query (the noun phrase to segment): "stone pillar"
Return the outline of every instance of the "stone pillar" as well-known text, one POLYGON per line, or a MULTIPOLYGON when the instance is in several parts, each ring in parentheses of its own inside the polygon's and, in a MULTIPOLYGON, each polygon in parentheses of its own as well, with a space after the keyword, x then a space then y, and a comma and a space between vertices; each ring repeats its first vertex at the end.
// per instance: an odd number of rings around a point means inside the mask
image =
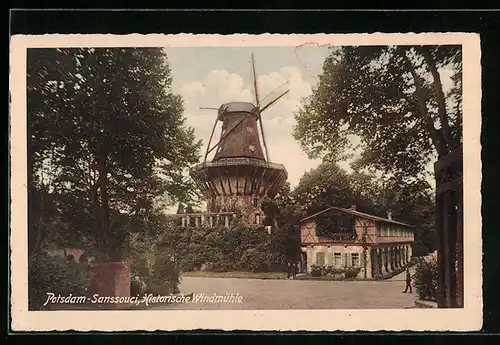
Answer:
POLYGON ((389 262, 387 266, 387 272, 393 271, 394 267, 392 260, 393 255, 392 252, 392 248, 387 248, 387 261, 389 262))
MULTIPOLYGON (((89 290, 90 295, 97 294, 102 297, 130 297, 131 273, 131 269, 129 264, 122 262, 108 262, 89 266, 89 271, 93 273, 93 276, 89 290)), ((129 304, 109 303, 105 303, 101 305, 92 305, 99 309, 123 309, 131 306, 129 304)))
POLYGON ((195 226, 198 227, 199 227, 200 221, 199 217, 197 215, 195 218, 195 226))
POLYGON ((404 266, 405 265, 404 258, 405 258, 403 250, 404 247, 400 247, 400 258, 401 266, 404 266))
POLYGON ((378 260, 377 253, 378 255, 377 249, 373 248, 370 248, 370 250, 371 256, 370 254, 371 261, 372 265, 371 263, 370 269, 371 271, 370 278, 373 278, 377 276, 378 274, 378 260))
POLYGON ((208 216, 209 218, 209 226, 212 227, 213 227, 213 216, 212 215, 208 216))
POLYGON ((395 252, 396 268, 399 268, 400 266, 400 257, 399 246, 395 247, 395 252))
POLYGON ((225 227, 229 227, 229 216, 227 215, 225 215, 224 218, 225 223, 225 227))
POLYGON ((374 274, 373 270, 372 269, 372 249, 370 248, 368 248, 366 254, 366 261, 367 259, 366 266, 366 278, 370 279, 373 278, 374 274))
POLYGON ((186 226, 186 220, 184 216, 181 216, 181 226, 184 227, 186 226))
POLYGON ((408 260, 411 261, 412 257, 412 248, 411 243, 408 247, 408 260))
POLYGON ((384 248, 383 251, 384 263, 385 273, 389 272, 389 253, 388 248, 384 248))
POLYGON ((190 216, 186 216, 186 222, 188 227, 191 226, 190 220, 190 216))
POLYGON ((201 226, 205 226, 205 216, 203 213, 201 216, 201 226))
POLYGON ((382 258, 383 253, 381 249, 377 249, 378 265, 378 274, 383 274, 383 268, 382 270, 383 264, 383 256, 382 258))

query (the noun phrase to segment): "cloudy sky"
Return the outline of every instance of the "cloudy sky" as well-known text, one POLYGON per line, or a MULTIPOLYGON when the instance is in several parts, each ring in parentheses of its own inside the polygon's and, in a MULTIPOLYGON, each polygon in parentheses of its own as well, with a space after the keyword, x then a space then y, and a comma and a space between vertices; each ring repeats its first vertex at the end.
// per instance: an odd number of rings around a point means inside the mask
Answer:
MULTIPOLYGON (((246 47, 230 48, 226 47, 188 48, 180 47, 166 48, 173 78, 172 88, 174 92, 183 96, 185 103, 185 115, 190 126, 194 127, 197 138, 203 140, 203 154, 205 151, 216 116, 216 110, 200 110, 199 107, 212 107, 217 108, 224 103, 234 101, 248 101, 254 103, 253 84, 251 65, 251 54, 254 54, 259 94, 261 100, 270 92, 288 82, 289 93, 263 113, 263 123, 270 160, 274 162, 284 164, 289 174, 289 181, 294 188, 304 172, 317 166, 319 161, 309 159, 292 136, 292 130, 295 123, 294 114, 298 108, 302 98, 310 95, 322 69, 323 62, 329 52, 327 47, 305 46, 303 47, 246 47)), ((212 142, 212 146, 220 139, 220 122, 212 142)))

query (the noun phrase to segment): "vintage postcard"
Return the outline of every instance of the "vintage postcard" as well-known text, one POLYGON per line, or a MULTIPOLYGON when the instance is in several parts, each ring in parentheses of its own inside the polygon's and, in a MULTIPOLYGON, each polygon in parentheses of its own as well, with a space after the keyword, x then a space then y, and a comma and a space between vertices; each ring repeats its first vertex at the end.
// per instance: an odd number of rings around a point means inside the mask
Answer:
POLYGON ((11 326, 14 331, 77 330, 81 331, 188 330, 343 331, 470 331, 482 328, 481 160, 480 156, 481 96, 480 36, 473 33, 377 33, 373 34, 257 35, 13 35, 10 48, 10 193, 10 268, 11 326))

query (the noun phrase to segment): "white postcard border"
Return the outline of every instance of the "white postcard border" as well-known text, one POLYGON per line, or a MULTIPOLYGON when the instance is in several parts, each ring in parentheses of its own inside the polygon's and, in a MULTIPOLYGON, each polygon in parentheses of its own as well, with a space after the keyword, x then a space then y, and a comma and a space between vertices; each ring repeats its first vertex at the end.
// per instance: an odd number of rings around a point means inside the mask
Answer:
POLYGON ((18 35, 11 37, 10 54, 10 82, 11 102, 10 106, 11 212, 10 244, 11 248, 11 293, 12 331, 25 331, 77 330, 81 331, 178 330, 214 329, 218 330, 319 331, 376 331, 380 330, 395 331, 466 331, 479 330, 482 326, 481 162, 480 154, 481 112, 481 75, 479 34, 470 33, 410 33, 398 34, 375 33, 371 34, 351 34, 277 35, 273 34, 251 35, 244 34, 226 35, 197 35, 189 34, 167 35, 18 35), (464 204, 464 309, 408 309, 396 310, 368 309, 346 310, 259 310, 250 311, 222 310, 198 311, 176 310, 148 311, 28 311, 27 207, 26 88, 26 48, 47 47, 129 47, 262 46, 343 45, 435 45, 440 44, 460 44, 463 48, 463 82, 464 204))

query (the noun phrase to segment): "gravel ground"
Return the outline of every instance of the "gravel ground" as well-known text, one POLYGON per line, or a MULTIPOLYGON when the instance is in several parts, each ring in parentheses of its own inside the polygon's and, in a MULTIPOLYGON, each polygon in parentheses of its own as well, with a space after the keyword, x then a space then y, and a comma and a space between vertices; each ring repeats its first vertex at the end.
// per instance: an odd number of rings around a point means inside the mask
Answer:
POLYGON ((233 294, 242 296, 242 303, 184 303, 165 305, 153 305, 149 309, 185 309, 198 310, 217 309, 221 310, 234 309, 243 309, 250 310, 265 309, 269 310, 276 309, 400 309, 413 307, 416 298, 415 291, 411 294, 402 292, 405 286, 404 273, 385 281, 324 281, 274 280, 231 278, 184 277, 181 282, 180 288, 182 293, 207 296, 233 294))

